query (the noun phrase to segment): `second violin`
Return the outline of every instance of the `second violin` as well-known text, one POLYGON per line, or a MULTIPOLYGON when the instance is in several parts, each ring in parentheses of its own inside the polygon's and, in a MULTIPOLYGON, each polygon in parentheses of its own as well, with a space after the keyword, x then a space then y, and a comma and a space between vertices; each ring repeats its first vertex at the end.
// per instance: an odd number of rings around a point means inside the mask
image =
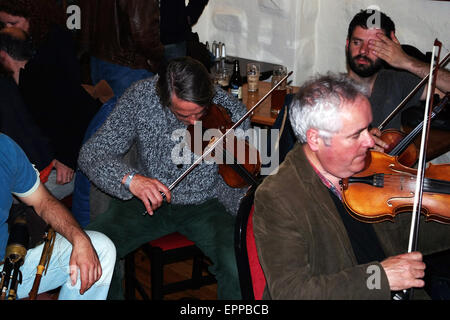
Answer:
MULTIPOLYGON (((380 138, 391 146, 384 151, 391 156, 398 156, 398 161, 402 164, 408 167, 412 167, 416 162, 419 155, 419 151, 413 141, 423 129, 423 120, 407 135, 400 131, 392 129, 383 130, 380 138)), ((433 109, 430 120, 433 120, 448 105, 450 97, 450 93, 447 93, 433 109)))

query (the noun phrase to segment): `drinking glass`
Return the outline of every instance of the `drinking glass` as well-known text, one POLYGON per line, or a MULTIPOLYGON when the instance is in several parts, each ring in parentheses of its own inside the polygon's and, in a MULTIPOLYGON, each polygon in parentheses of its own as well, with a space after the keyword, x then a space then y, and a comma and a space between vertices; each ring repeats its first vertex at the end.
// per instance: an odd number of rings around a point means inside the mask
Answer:
POLYGON ((254 92, 258 91, 258 86, 260 74, 260 64, 258 63, 247 63, 247 74, 248 92, 254 92))
MULTIPOLYGON (((273 117, 276 117, 279 113, 283 106, 286 94, 287 88, 287 82, 285 79, 282 84, 281 84, 272 92, 271 97, 271 113, 273 117)), ((280 82, 282 78, 284 78, 287 74, 287 67, 279 65, 273 69, 273 73, 271 83, 272 88, 280 82)))

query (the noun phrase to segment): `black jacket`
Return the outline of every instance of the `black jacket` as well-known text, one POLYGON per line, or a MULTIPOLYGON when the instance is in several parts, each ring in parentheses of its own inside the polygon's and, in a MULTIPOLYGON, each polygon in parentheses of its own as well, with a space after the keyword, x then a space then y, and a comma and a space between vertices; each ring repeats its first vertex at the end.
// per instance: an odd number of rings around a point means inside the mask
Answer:
POLYGON ((135 69, 147 69, 152 72, 156 72, 162 60, 164 48, 160 41, 159 27, 160 19, 160 12, 158 6, 158 0, 80 0, 79 4, 82 12, 81 19, 80 41, 81 49, 86 50, 93 56, 106 61, 135 69))
POLYGON ((100 107, 81 85, 81 69, 75 53, 75 45, 70 33, 66 28, 54 26, 51 30, 46 39, 37 50, 35 56, 30 60, 21 71, 19 79, 19 88, 26 105, 29 109, 31 115, 45 136, 49 137, 52 147, 55 151, 55 158, 75 170, 78 154, 84 134, 90 121, 100 107))
POLYGON ((162 0, 160 3, 160 28, 161 42, 165 45, 180 42, 186 40, 186 37, 191 30, 191 26, 197 22, 209 0, 190 0, 187 6, 185 6, 185 0, 162 0), (189 17, 190 25, 188 22, 188 16, 189 17))
POLYGON ((26 107, 15 82, 11 77, 0 75, 0 131, 11 138, 22 148, 32 164, 40 171, 50 164, 54 157, 54 152, 47 137, 45 137, 30 115, 26 107))

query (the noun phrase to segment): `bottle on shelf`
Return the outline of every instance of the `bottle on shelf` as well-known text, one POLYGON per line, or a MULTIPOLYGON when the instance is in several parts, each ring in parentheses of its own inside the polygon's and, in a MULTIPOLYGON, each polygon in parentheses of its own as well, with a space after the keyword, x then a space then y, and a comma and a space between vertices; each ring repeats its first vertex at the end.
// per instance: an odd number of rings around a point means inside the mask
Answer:
POLYGON ((221 51, 220 49, 221 56, 221 60, 225 60, 226 58, 226 50, 225 43, 222 43, 221 46, 221 51))
POLYGON ((231 76, 229 85, 231 94, 241 101, 242 99, 242 88, 243 82, 242 77, 240 71, 239 61, 238 60, 234 60, 234 66, 232 76, 231 76))
POLYGON ((217 45, 215 51, 216 49, 215 54, 215 61, 220 61, 221 54, 220 52, 222 43, 220 41, 217 45))

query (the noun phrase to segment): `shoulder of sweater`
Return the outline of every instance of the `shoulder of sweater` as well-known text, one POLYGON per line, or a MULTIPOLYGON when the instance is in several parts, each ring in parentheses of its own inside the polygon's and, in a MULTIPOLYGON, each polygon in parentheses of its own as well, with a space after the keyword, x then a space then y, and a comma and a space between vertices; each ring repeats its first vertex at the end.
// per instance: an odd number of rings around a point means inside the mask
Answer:
POLYGON ((119 104, 123 101, 128 99, 134 101, 146 100, 152 98, 157 97, 156 86, 157 76, 153 76, 155 77, 143 79, 135 82, 130 86, 118 100, 119 104))
POLYGON ((148 93, 150 93, 154 91, 156 94, 156 83, 158 79, 158 75, 155 75, 154 77, 142 79, 135 82, 129 87, 133 89, 133 90, 138 91, 149 90, 148 93))
POLYGON ((220 87, 216 86, 215 89, 215 94, 213 100, 214 103, 222 106, 228 110, 230 111, 232 118, 233 121, 237 121, 242 116, 246 113, 247 110, 245 106, 239 101, 220 88, 220 87))

